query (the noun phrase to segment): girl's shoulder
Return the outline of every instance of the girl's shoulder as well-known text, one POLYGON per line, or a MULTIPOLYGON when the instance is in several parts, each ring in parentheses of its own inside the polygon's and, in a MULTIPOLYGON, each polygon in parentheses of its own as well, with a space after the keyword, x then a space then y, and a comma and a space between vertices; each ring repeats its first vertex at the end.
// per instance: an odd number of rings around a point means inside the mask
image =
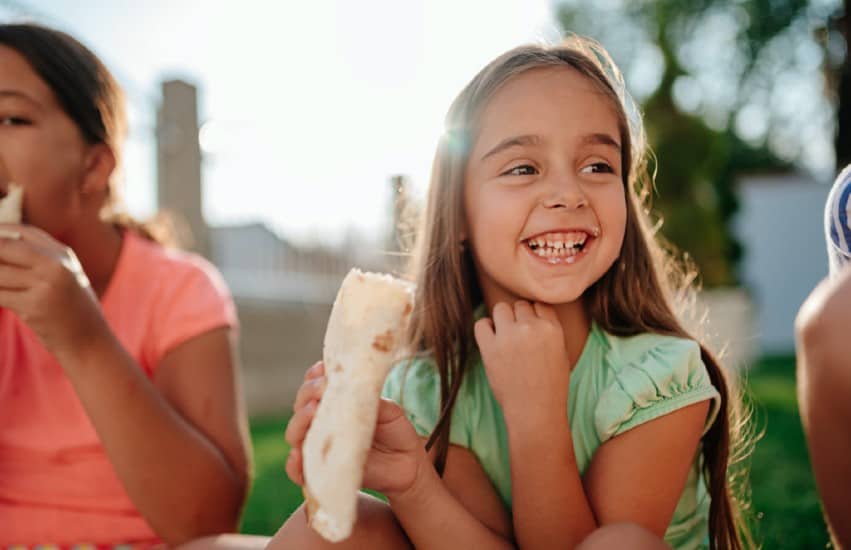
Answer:
POLYGON ((116 270, 115 277, 120 285, 136 288, 141 295, 146 290, 157 294, 183 293, 186 289, 195 289, 204 294, 221 297, 226 300, 230 300, 230 292, 220 272, 210 261, 195 253, 167 247, 145 238, 131 230, 125 230, 124 241, 116 270))
POLYGON ((599 396, 595 407, 594 418, 595 427, 601 442, 639 425, 684 407, 706 400, 713 401, 711 413, 707 419, 706 430, 712 424, 720 403, 720 395, 713 385, 707 368, 702 359, 700 346, 697 341, 687 338, 648 332, 630 336, 616 336, 600 330, 600 335, 605 341, 605 350, 601 361, 604 371, 600 379, 599 396))
POLYGON ((213 264, 201 256, 195 253, 176 248, 168 247, 144 237, 131 230, 126 230, 124 234, 125 242, 122 252, 121 260, 135 268, 147 271, 155 270, 168 271, 179 271, 211 273, 217 276, 218 272, 213 264))
POLYGON ((617 370, 621 370, 625 365, 636 364, 660 363, 665 364, 691 364, 695 358, 702 363, 700 356, 700 346, 698 342, 690 338, 663 334, 652 332, 646 332, 623 336, 615 335, 597 327, 598 338, 602 340, 608 365, 617 370))

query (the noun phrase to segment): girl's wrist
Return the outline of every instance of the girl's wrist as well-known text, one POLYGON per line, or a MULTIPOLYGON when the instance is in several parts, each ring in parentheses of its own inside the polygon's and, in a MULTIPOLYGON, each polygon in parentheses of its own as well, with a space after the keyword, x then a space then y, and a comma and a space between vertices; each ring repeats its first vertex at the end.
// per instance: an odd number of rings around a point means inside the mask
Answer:
POLYGON ((436 488, 440 482, 440 478, 427 455, 423 453, 423 457, 417 468, 417 472, 410 486, 400 491, 389 492, 385 493, 392 509, 396 512, 400 512, 411 509, 418 509, 425 505, 432 497, 436 488))
POLYGON ((102 323, 97 323, 93 326, 86 333, 78 335, 75 341, 56 350, 54 354, 57 360, 66 372, 78 371, 89 365, 99 364, 101 357, 108 355, 117 349, 116 345, 120 346, 105 321, 101 319, 102 323))
POLYGON ((516 441, 520 442, 551 441, 555 438, 562 437, 570 438, 571 431, 567 415, 566 401, 550 406, 542 406, 538 403, 528 404, 523 409, 503 410, 509 442, 516 441))
POLYGON ((508 402, 502 405, 502 409, 507 428, 510 432, 514 429, 521 432, 539 430, 543 426, 547 427, 546 432, 557 426, 569 427, 567 416, 567 396, 557 397, 551 400, 543 401, 539 399, 527 399, 523 401, 508 402))

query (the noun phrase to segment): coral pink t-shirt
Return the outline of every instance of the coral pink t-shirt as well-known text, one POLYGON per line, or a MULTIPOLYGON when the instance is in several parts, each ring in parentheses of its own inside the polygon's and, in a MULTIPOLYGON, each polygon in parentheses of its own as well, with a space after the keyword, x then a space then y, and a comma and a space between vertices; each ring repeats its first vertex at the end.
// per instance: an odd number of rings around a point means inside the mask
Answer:
MULTIPOLYGON (((16 544, 103 544, 154 542, 159 540, 128 497, 63 369, 41 344, 36 335, 11 312, 0 307, 0 548, 16 544)), ((234 304, 215 267, 197 256, 169 250, 126 231, 116 269, 100 305, 114 333, 150 379, 167 351, 211 329, 237 325, 234 304)))

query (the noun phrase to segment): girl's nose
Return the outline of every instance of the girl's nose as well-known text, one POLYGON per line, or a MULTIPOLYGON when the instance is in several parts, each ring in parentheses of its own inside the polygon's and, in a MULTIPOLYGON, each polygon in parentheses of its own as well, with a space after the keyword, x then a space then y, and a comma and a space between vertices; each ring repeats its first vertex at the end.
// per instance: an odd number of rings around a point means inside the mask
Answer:
POLYGON ((554 183, 547 192, 542 201, 542 205, 547 209, 561 208, 569 210, 574 210, 588 206, 587 199, 580 185, 566 178, 560 178, 560 180, 554 183))

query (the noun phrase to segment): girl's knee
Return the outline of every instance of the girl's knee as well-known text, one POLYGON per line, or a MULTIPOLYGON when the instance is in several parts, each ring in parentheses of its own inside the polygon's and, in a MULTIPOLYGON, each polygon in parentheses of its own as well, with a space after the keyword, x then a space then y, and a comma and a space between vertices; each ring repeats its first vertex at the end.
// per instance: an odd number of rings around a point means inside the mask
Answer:
POLYGON ((295 511, 276 534, 267 548, 273 550, 292 548, 318 549, 375 548, 399 549, 412 547, 388 504, 361 492, 358 496, 357 511, 357 520, 350 537, 342 542, 333 544, 325 540, 308 525, 304 503, 295 511))
POLYGON ((576 550, 589 550, 619 548, 629 548, 637 550, 665 550, 670 548, 664 541, 643 527, 629 523, 622 523, 604 526, 596 530, 590 535, 578 546, 576 550))
POLYGON ((223 534, 199 538, 183 544, 177 547, 177 550, 263 550, 267 545, 271 539, 263 536, 232 534, 223 534))

